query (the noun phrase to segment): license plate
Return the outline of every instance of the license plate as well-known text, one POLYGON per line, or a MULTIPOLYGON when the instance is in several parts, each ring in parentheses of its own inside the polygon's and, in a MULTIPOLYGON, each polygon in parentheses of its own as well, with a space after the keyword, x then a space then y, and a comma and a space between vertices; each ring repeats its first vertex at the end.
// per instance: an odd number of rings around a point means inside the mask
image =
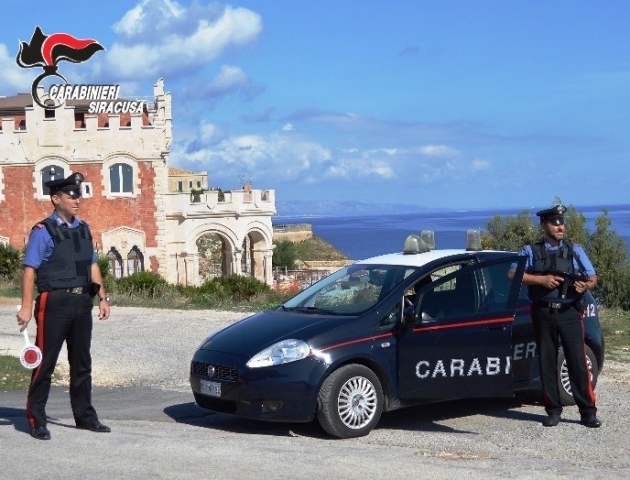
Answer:
POLYGON ((215 397, 221 397, 221 384, 216 382, 212 382, 204 380, 200 380, 200 389, 203 394, 215 397))

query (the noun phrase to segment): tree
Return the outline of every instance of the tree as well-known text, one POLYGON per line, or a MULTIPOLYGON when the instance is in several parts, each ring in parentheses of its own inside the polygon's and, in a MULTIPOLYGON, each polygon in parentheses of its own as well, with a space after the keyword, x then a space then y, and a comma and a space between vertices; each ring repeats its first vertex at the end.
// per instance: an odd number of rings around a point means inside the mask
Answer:
POLYGON ((281 268, 294 269, 297 256, 296 246, 292 242, 285 240, 276 241, 272 261, 272 266, 281 268))
POLYGON ((598 273, 598 287, 595 294, 604 300, 605 305, 630 309, 630 266, 625 241, 614 231, 609 230, 611 222, 605 209, 602 215, 596 219, 596 230, 590 237, 587 244, 587 252, 598 273))
POLYGON ((539 229, 534 226, 529 212, 524 210, 515 217, 508 216, 504 218, 499 215, 497 215, 488 222, 486 231, 482 233, 482 248, 489 249, 511 251, 520 251, 523 245, 532 243, 538 240, 540 236, 539 229))

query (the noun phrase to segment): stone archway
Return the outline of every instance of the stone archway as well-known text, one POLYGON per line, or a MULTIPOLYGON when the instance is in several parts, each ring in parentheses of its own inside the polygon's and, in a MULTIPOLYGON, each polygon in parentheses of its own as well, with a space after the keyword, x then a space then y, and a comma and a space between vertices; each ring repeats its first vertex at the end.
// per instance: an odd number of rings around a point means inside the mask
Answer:
POLYGON ((199 236, 196 241, 197 250, 199 261, 199 270, 200 282, 203 283, 214 278, 231 273, 229 267, 229 259, 227 252, 231 251, 229 247, 229 241, 218 232, 210 231, 199 236))
POLYGON ((263 233, 257 230, 251 230, 246 234, 241 246, 241 273, 265 281, 267 277, 266 269, 268 261, 267 258, 270 254, 270 248, 266 239, 263 233))
MULTIPOLYGON (((273 248, 273 231, 270 215, 242 215, 243 208, 233 215, 221 215, 203 203, 190 203, 187 196, 187 202, 181 214, 167 218, 165 231, 169 248, 165 252, 172 282, 193 285, 198 285, 211 278, 221 275, 250 275, 267 284, 273 283, 271 263, 273 248), (213 253, 205 252, 210 246, 213 253)), ((216 204, 214 209, 222 209, 227 206, 216 204)))

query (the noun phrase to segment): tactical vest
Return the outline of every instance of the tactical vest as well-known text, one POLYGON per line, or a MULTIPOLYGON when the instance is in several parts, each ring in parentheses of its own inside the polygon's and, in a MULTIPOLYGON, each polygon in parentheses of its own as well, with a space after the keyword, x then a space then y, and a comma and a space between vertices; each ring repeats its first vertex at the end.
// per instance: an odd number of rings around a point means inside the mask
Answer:
MULTIPOLYGON (((585 269, 578 256, 574 254, 572 243, 566 240, 562 240, 562 246, 555 250, 550 251, 546 249, 544 240, 531 245, 534 261, 532 274, 542 274, 550 270, 555 270, 570 274, 576 274, 574 262, 574 258, 579 266, 580 271, 585 273, 585 269)), ((528 285, 529 298, 534 302, 542 301, 546 302, 573 303, 579 300, 584 295, 579 293, 575 290, 572 279, 564 277, 564 281, 556 288, 551 290, 539 285, 528 285)))
POLYGON ((53 218, 48 218, 39 222, 44 225, 53 239, 54 247, 50 258, 42 263, 37 271, 37 287, 39 292, 78 287, 87 287, 91 281, 91 269, 94 250, 90 231, 87 225, 82 220, 77 228, 69 228, 66 224, 58 225, 53 218))

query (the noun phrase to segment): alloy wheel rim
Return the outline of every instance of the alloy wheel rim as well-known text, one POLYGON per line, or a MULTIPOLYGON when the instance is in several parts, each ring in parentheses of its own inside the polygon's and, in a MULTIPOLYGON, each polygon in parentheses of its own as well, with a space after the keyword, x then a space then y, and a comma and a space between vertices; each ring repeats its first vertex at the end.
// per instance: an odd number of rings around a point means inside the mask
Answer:
POLYGON ((338 397, 338 410, 339 416, 344 425, 351 429, 359 429, 365 427, 374 417, 376 413, 378 405, 378 400, 376 390, 373 384, 366 377, 353 377, 346 382, 341 388, 338 397))

